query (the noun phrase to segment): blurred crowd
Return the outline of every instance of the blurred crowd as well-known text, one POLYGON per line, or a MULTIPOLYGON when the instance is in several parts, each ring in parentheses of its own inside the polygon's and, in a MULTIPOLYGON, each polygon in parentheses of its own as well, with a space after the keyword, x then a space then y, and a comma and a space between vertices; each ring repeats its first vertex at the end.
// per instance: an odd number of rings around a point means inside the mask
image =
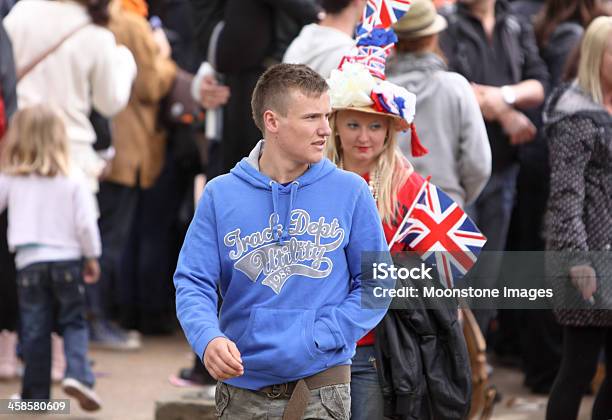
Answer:
MULTIPOLYGON (((172 279, 177 257, 204 181, 227 172, 253 149, 262 136, 251 116, 251 94, 261 73, 279 62, 307 64, 327 79, 354 44, 354 33, 367 1, 357 0, 0 0, 0 164, 0 380, 18 377, 20 360, 25 361, 21 398, 49 398, 49 381, 59 381, 90 410, 100 405, 88 366, 86 346, 114 351, 139 351, 142 335, 170 335, 177 330, 172 279), (53 291, 58 302, 51 305, 57 319, 35 329, 36 313, 43 304, 34 297, 33 283, 53 291), (86 280, 75 292, 83 299, 62 299, 72 293, 62 288, 72 272, 86 280), (81 181, 47 184, 48 179, 73 175, 81 181), (79 261, 75 266, 43 265, 51 261, 79 261)), ((415 0, 412 9, 394 25, 399 40, 386 69, 386 77, 417 96, 415 123, 420 140, 430 153, 413 158, 409 132, 400 136, 400 147, 417 171, 428 177, 466 209, 488 240, 484 251, 609 250, 612 234, 612 0, 471 0, 443 1, 415 0), (582 212, 585 201, 593 211, 582 212)), ((527 387, 536 394, 550 394, 547 419, 575 418, 581 398, 605 357, 612 363, 612 316, 608 310, 581 317, 557 315, 550 310, 477 310, 474 315, 494 358, 523 370, 527 387)), ((501 254, 476 267, 480 287, 494 287, 508 275, 544 281, 544 267, 516 267, 505 271, 501 254)), ((175 379, 192 384, 214 384, 195 354, 194 365, 180 371, 175 379)), ((578 264, 577 287, 587 299, 595 293, 590 267, 578 264)), ((596 399, 593 418, 612 412, 610 396, 596 399)), ((604 389, 612 390, 610 362, 604 389)))

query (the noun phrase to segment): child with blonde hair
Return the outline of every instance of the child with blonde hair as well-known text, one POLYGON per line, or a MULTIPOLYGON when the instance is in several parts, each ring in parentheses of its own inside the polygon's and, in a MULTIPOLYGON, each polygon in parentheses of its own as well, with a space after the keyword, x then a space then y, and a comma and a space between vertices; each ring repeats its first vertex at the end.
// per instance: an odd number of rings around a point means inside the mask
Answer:
POLYGON ((46 399, 50 397, 51 373, 51 332, 55 326, 63 336, 67 363, 65 378, 62 383, 63 391, 76 398, 84 410, 92 411, 101 408, 101 400, 93 390, 94 378, 87 360, 88 336, 85 320, 85 308, 84 283, 96 283, 100 271, 97 259, 101 252, 95 201, 83 178, 70 170, 67 135, 63 122, 57 113, 45 104, 19 110, 13 117, 8 133, 0 146, 0 213, 8 206, 8 245, 15 254, 21 327, 21 341, 25 366, 21 395, 21 399, 46 399))

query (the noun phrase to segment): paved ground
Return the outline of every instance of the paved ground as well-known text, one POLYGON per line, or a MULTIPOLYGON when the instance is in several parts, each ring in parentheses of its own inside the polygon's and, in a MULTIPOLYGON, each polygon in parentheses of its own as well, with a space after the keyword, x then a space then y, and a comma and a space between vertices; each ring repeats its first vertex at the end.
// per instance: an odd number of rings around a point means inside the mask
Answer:
MULTIPOLYGON (((103 400, 103 409, 93 414, 82 411, 74 400, 71 406, 71 416, 44 416, 47 418, 69 418, 111 420, 149 420, 154 418, 154 408, 156 399, 185 392, 184 390, 172 386, 168 381, 168 376, 177 372, 180 367, 188 366, 193 361, 189 348, 180 335, 174 337, 154 338, 144 338, 142 351, 134 352, 125 352, 91 351, 91 358, 95 361, 94 372, 97 378, 96 390, 103 400)), ((19 390, 19 382, 4 383, 0 382, 0 398, 6 398, 19 390)), ((52 398, 67 398, 58 384, 52 388, 52 398)), ((40 420, 43 416, 32 417, 40 420)), ((28 419, 27 415, 19 418, 28 419)), ((2 419, 9 417, 0 415, 2 419)))
MULTIPOLYGON (((543 396, 535 396, 531 394, 522 385, 523 377, 521 373, 515 370, 505 369, 499 367, 495 369, 492 380, 498 387, 504 396, 502 402, 496 405, 493 418, 496 420, 544 420, 547 398, 543 396)), ((582 402, 581 408, 579 416, 579 420, 591 420, 590 414, 593 401, 593 397, 585 397, 582 402)))
MULTIPOLYGON (((132 353, 124 353, 93 351, 91 355, 95 362, 94 371, 98 377, 96 389, 104 401, 104 408, 93 415, 80 410, 76 402, 72 404, 70 416, 6 416, 0 415, 0 419, 43 419, 132 420, 152 420, 154 416, 155 400, 169 398, 188 393, 194 394, 194 389, 176 388, 169 384, 168 377, 191 363, 191 353, 182 336, 177 336, 160 338, 145 338, 143 350, 132 353)), ((504 396, 504 400, 496 406, 493 419, 498 420, 544 420, 546 398, 530 396, 521 385, 522 377, 517 371, 500 368, 496 368, 493 379, 504 396)), ((0 382, 0 398, 7 398, 19 390, 19 382, 0 382)), ((580 420, 590 419, 591 396, 583 401, 580 420)), ((53 386, 52 395, 56 398, 66 398, 59 386, 53 386)))

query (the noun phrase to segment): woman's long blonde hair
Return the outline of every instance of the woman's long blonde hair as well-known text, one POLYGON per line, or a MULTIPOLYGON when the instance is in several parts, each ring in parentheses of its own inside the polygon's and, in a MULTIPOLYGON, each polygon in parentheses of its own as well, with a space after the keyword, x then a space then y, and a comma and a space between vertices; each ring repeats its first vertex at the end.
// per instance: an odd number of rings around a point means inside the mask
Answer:
POLYGON ((578 73, 577 77, 578 83, 582 90, 591 96, 595 103, 603 104, 603 91, 601 83, 601 63, 611 35, 612 35, 612 17, 604 16, 600 16, 592 21, 585 33, 581 46, 581 57, 578 69, 578 73))
MULTIPOLYGON (((389 224, 396 223, 400 216, 398 213, 399 207, 398 192, 413 171, 411 164, 407 161, 397 146, 397 132, 395 128, 391 117, 384 117, 390 120, 388 131, 383 150, 377 159, 376 164, 380 189, 378 191, 377 206, 380 216, 384 223, 389 224)), ((336 126, 336 120, 337 112, 334 112, 330 120, 331 134, 330 141, 327 142, 326 149, 327 157, 340 168, 343 169, 343 152, 339 135, 336 126)), ((368 176, 373 177, 372 172, 368 176)))
POLYGON ((50 107, 46 105, 36 105, 17 111, 11 120, 8 131, 4 140, 0 145, 0 172, 11 175, 26 175, 35 174, 43 176, 69 175, 69 156, 68 141, 64 124, 60 116, 50 107))

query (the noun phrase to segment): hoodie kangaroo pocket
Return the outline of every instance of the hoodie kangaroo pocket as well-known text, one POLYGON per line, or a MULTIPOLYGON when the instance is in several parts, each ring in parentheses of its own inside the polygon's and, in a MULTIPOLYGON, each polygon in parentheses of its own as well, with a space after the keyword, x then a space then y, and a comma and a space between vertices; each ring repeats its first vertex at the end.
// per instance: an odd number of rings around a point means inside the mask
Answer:
POLYGON ((238 340, 236 344, 241 354, 245 370, 262 371, 268 374, 284 378, 299 376, 315 359, 315 347, 313 333, 315 311, 308 309, 281 309, 260 307, 254 309, 244 333, 238 340))

